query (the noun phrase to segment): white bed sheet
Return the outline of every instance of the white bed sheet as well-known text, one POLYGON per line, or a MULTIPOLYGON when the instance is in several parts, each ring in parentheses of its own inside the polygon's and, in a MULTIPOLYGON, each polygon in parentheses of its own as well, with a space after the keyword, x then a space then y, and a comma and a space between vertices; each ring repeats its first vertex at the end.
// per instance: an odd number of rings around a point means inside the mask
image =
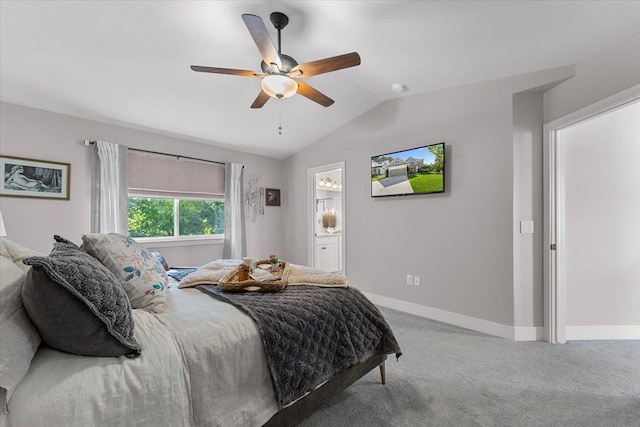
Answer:
POLYGON ((195 289, 179 289, 174 285, 169 291, 166 312, 158 315, 134 309, 135 335, 142 347, 142 354, 138 359, 75 356, 42 346, 34 358, 29 371, 18 386, 8 404, 8 419, 10 427, 73 426, 259 426, 265 423, 278 409, 258 327, 250 318, 231 305, 215 299, 195 289))
POLYGON ((157 317, 171 329, 184 355, 190 377, 192 405, 194 409, 195 426, 261 426, 277 412, 278 407, 259 329, 252 319, 232 305, 216 299, 196 289, 180 289, 172 288, 170 294, 179 294, 181 298, 172 298, 168 303, 166 313, 157 317))

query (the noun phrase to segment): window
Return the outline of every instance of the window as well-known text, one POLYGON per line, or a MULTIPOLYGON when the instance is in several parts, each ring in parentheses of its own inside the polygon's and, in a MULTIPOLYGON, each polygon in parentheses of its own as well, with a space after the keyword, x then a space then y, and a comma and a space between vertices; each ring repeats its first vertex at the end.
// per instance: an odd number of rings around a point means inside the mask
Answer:
POLYGON ((142 238, 155 237, 170 237, 215 235, 224 234, 224 202, 216 200, 193 200, 129 196, 128 220, 129 236, 142 238))
POLYGON ((223 165, 187 160, 129 150, 127 160, 129 198, 128 219, 128 228, 129 236, 135 238, 156 238, 171 239, 184 241, 191 237, 199 239, 205 236, 212 237, 220 237, 224 232, 224 169, 223 165))
POLYGON ((129 203, 128 214, 128 228, 130 237, 139 238, 168 237, 195 236, 210 236, 224 234, 224 202, 217 200, 200 200, 142 197, 131 196, 127 199, 129 203))

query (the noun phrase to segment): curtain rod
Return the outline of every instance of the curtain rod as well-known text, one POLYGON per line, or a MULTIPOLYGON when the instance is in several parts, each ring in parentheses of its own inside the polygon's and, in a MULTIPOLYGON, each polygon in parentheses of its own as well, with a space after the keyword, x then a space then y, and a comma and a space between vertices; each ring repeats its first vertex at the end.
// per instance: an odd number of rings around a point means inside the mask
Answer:
MULTIPOLYGON (((206 162, 222 165, 224 166, 226 164, 223 162, 215 161, 186 156, 179 155, 148 150, 132 148, 128 148, 128 150, 147 153, 151 154, 162 155, 166 156, 175 157, 179 160, 181 158, 185 159, 201 161, 206 162)), ((84 140, 85 145, 93 145, 97 142, 95 141, 84 140)))

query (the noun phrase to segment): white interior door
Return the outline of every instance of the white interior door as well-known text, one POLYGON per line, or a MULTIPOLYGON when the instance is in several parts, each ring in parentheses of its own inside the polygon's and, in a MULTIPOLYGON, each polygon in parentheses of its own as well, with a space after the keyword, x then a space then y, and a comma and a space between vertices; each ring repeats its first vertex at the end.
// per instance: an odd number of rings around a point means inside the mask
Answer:
POLYGON ((345 250, 346 240, 345 168, 344 161, 308 169, 308 198, 309 202, 308 215, 308 231, 309 235, 308 262, 309 266, 327 271, 340 271, 345 272, 346 268, 345 250))
POLYGON ((545 186, 547 197, 545 201, 545 302, 545 340, 554 343, 563 343, 567 340, 584 339, 640 339, 640 320, 632 302, 640 299, 640 272, 637 268, 640 258, 640 229, 635 218, 640 217, 640 200, 637 196, 640 185, 640 172, 637 166, 640 153, 639 123, 640 85, 632 88, 545 126, 545 186))

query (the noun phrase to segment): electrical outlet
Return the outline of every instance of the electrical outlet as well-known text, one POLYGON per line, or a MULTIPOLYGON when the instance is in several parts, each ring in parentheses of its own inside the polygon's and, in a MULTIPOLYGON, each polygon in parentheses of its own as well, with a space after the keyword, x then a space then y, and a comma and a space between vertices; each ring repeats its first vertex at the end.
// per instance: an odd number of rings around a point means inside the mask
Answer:
POLYGON ((416 286, 420 286, 420 276, 416 276, 418 275, 414 276, 414 285, 416 286))
POLYGON ((406 281, 407 285, 413 285, 413 276, 409 274, 407 274, 406 281))

